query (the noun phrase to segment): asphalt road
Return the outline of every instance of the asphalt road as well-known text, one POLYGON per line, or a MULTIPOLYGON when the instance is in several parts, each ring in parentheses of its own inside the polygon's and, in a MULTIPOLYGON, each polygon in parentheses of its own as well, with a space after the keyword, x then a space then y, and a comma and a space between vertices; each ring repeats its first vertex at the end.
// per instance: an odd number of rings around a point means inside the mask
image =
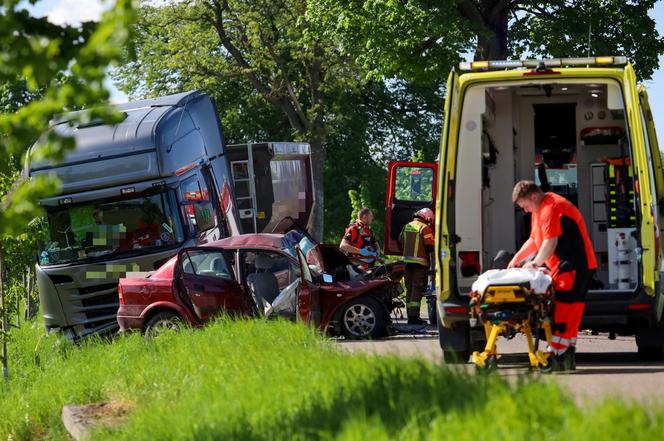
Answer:
MULTIPOLYGON (((664 404, 664 362, 643 362, 638 360, 634 338, 617 336, 615 340, 609 340, 608 334, 590 335, 581 332, 577 344, 577 370, 570 373, 561 373, 541 376, 547 381, 556 381, 572 392, 580 403, 591 402, 601 397, 616 396, 627 400, 645 403, 654 401, 664 404)), ((339 348, 355 353, 392 354, 405 357, 423 357, 435 363, 443 363, 442 356, 434 326, 429 327, 416 334, 404 334, 377 341, 355 341, 339 340, 339 348)), ((542 375, 538 373, 530 373, 528 367, 527 346, 524 338, 518 336, 511 340, 502 339, 498 341, 499 363, 498 374, 508 379, 516 379, 523 375, 542 375)), ((474 373, 475 369, 471 362, 454 368, 474 373)), ((401 325, 403 329, 409 328, 401 325)))

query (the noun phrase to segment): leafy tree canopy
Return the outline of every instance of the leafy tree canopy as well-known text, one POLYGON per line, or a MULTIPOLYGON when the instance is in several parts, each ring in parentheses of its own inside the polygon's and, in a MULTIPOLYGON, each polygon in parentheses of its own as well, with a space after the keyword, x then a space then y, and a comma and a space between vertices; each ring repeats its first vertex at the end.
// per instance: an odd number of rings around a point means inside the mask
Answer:
POLYGON ((658 58, 664 51, 664 40, 655 29, 655 21, 647 14, 655 5, 656 0, 601 0, 559 1, 520 1, 510 7, 510 23, 507 39, 508 54, 518 58, 530 54, 541 57, 580 57, 589 55, 625 55, 631 60, 639 79, 649 79, 659 66, 658 58))
POLYGON ((334 11, 338 30, 346 36, 345 41, 365 47, 365 54, 359 58, 367 65, 374 76, 410 78, 441 81, 463 52, 474 52, 476 59, 497 59, 529 57, 579 57, 588 55, 626 55, 631 59, 640 78, 647 80, 658 66, 658 55, 664 52, 664 40, 657 32, 654 21, 648 14, 657 0, 457 0, 449 3, 430 0, 363 0, 314 0, 323 7, 334 11))

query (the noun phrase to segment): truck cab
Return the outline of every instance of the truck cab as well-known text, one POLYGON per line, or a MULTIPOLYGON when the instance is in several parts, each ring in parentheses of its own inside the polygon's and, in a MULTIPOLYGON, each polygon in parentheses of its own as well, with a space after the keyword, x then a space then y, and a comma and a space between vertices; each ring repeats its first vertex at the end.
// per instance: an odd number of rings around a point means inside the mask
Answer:
POLYGON ((530 218, 510 201, 512 189, 517 180, 534 180, 544 190, 562 195, 579 208, 586 222, 599 266, 586 299, 586 307, 581 328, 621 335, 635 335, 640 358, 647 359, 664 359, 664 329, 662 325, 661 242, 664 178, 656 134, 645 88, 638 85, 633 69, 625 57, 591 57, 578 59, 476 61, 462 64, 450 74, 447 85, 444 122, 436 188, 436 284, 439 339, 446 361, 466 361, 469 353, 483 344, 483 330, 470 328, 468 320, 468 296, 472 284, 482 272, 492 268, 494 256, 502 249, 514 253, 530 235, 530 218))

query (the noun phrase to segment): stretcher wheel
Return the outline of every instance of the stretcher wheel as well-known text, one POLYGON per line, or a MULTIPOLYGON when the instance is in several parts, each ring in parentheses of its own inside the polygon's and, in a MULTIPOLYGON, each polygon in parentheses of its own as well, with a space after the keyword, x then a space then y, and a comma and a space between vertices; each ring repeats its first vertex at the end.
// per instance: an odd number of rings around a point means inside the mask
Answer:
POLYGON ((476 371, 481 372, 488 372, 492 371, 497 370, 498 366, 497 360, 497 356, 495 355, 491 355, 486 359, 485 364, 483 367, 479 365, 476 364, 476 371))

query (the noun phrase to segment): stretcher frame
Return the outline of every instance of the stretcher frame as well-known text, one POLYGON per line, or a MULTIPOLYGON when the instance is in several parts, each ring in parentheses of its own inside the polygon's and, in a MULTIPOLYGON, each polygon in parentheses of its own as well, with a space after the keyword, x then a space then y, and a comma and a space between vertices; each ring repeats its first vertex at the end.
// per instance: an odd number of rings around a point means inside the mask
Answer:
POLYGON ((516 333, 523 333, 527 338, 529 362, 532 369, 548 366, 548 352, 538 350, 535 340, 543 330, 547 343, 551 343, 552 331, 549 313, 553 291, 550 287, 546 293, 538 294, 531 290, 528 284, 521 285, 512 284, 510 285, 492 285, 486 288, 483 294, 471 293, 470 310, 471 326, 475 326, 478 321, 484 328, 487 340, 483 352, 475 351, 471 357, 472 362, 480 369, 489 369, 497 367, 497 351, 496 342, 499 335, 512 336, 516 333))

